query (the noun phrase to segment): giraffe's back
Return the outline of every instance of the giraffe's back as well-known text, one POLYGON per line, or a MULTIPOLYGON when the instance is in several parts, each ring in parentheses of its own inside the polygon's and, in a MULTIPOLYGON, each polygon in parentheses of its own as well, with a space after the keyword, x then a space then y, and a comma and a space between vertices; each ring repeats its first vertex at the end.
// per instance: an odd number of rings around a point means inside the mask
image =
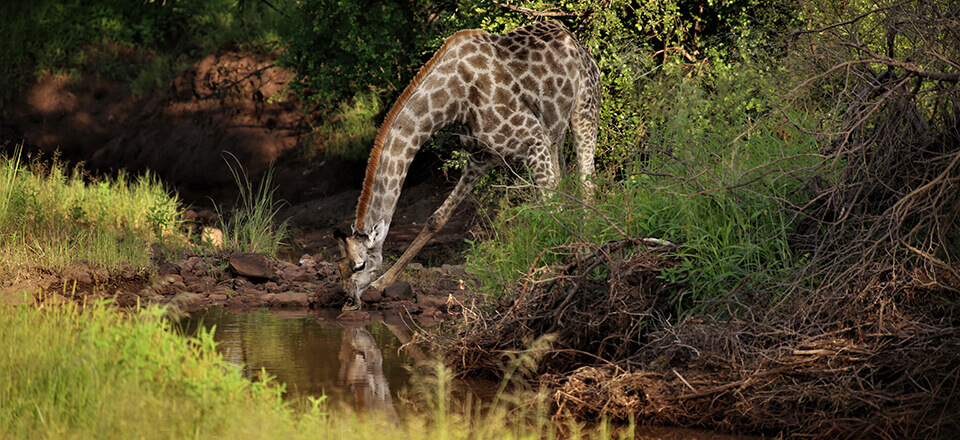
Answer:
POLYGON ((493 34, 475 31, 462 31, 448 41, 447 55, 435 66, 445 82, 441 85, 462 102, 454 110, 458 112, 458 122, 464 123, 482 144, 506 154, 522 154, 523 143, 539 130, 543 130, 552 143, 558 142, 569 125, 578 99, 599 102, 599 71, 588 51, 580 45, 561 22, 550 20, 526 26, 505 34, 493 34))

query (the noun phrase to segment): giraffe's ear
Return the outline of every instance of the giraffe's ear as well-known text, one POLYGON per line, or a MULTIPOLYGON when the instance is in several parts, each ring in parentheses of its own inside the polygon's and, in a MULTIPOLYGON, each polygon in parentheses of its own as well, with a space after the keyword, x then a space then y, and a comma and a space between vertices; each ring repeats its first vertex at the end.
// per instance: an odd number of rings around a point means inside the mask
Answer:
POLYGON ((386 236, 387 232, 387 228, 384 220, 379 220, 373 227, 368 234, 370 246, 372 247, 377 244, 382 244, 386 236))

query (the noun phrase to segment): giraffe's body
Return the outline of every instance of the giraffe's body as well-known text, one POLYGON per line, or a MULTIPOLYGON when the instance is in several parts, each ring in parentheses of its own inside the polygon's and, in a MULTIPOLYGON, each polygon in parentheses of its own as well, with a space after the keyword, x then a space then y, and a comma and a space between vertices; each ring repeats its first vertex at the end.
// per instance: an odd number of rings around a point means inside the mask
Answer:
POLYGON ((517 163, 529 168, 537 184, 545 188, 555 188, 559 177, 560 148, 568 128, 572 129, 579 167, 587 198, 592 195, 592 183, 587 180, 593 173, 600 94, 599 69, 587 51, 559 21, 544 21, 502 35, 476 30, 460 31, 450 37, 405 90, 387 116, 378 134, 369 162, 352 235, 337 234, 344 258, 340 263, 345 289, 353 302, 348 308, 359 307, 361 294, 372 282, 382 261, 381 251, 409 165, 422 144, 433 134, 445 126, 456 123, 462 126, 461 142, 469 154, 461 179, 448 198, 430 218, 425 228, 400 259, 377 283, 382 287, 392 283, 410 260, 448 220, 452 212, 490 167, 505 163, 517 163))

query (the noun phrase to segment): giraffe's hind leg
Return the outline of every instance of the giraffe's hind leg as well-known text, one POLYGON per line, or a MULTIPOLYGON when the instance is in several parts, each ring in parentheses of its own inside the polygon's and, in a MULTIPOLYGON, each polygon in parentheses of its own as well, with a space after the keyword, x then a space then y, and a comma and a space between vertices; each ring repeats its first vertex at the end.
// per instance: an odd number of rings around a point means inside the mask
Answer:
POLYGON ((497 162, 493 159, 477 160, 471 155, 468 159, 461 176, 457 184, 451 193, 438 209, 430 216, 426 225, 398 260, 388 271, 373 283, 372 287, 382 289, 394 283, 402 271, 428 242, 446 224, 457 207, 473 189, 485 173, 497 162))

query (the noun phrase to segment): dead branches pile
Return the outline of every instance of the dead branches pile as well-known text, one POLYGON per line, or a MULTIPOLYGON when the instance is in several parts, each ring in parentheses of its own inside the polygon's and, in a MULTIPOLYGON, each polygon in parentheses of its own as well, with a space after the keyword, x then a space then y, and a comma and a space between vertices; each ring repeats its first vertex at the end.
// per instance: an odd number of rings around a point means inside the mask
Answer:
POLYGON ((503 309, 486 312, 479 310, 452 347, 447 347, 447 357, 461 372, 498 375, 502 367, 502 355, 526 347, 537 337, 550 334, 562 342, 542 360, 542 368, 553 371, 566 371, 581 365, 598 363, 605 359, 627 359, 639 350, 638 335, 646 334, 652 324, 651 316, 668 305, 661 299, 669 296, 661 293, 664 283, 656 277, 659 271, 673 263, 656 253, 671 248, 672 244, 640 239, 622 239, 598 245, 581 244, 568 264, 539 269, 529 277, 529 281, 516 300, 503 309), (624 259, 624 250, 641 245, 653 245, 624 259))
POLYGON ((795 208, 805 218, 793 241, 811 256, 811 271, 828 282, 821 289, 847 294, 848 289, 883 291, 876 286, 894 280, 948 290, 960 289, 960 273, 951 262, 960 261, 960 136, 960 6, 951 1, 921 0, 882 5, 847 22, 797 34, 796 46, 804 62, 819 71, 799 87, 815 91, 820 101, 835 103, 831 113, 838 115, 821 135, 828 145, 823 151, 830 164, 806 184, 813 194, 806 205, 795 208))
MULTIPOLYGON (((914 322, 896 309, 881 311, 879 307, 861 316, 863 321, 834 321, 798 320, 796 310, 787 306, 749 322, 736 319, 723 322, 703 317, 689 318, 673 326, 661 318, 670 306, 662 302, 676 286, 667 285, 656 274, 674 263, 650 248, 627 253, 637 240, 620 240, 576 253, 569 263, 540 271, 513 303, 494 312, 478 312, 453 342, 445 346, 448 362, 463 373, 495 375, 537 337, 551 333, 554 346, 540 359, 538 383, 552 390, 557 413, 592 420, 602 417, 621 420, 634 419, 641 423, 686 426, 776 435, 785 433, 801 438, 938 438, 960 432, 960 326, 914 322)), ((822 316, 808 307, 832 308, 837 305, 812 301, 813 293, 796 304, 807 308, 808 317, 822 316)))

